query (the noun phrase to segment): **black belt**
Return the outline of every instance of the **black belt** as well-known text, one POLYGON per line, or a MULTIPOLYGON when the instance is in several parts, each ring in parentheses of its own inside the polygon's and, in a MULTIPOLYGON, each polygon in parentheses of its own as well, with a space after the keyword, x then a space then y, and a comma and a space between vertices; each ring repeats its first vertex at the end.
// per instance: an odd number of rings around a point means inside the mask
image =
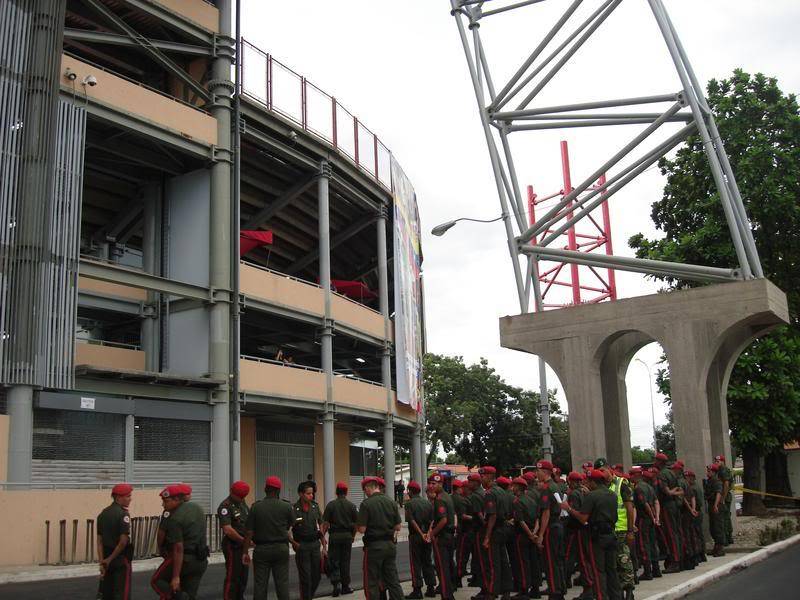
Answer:
POLYGON ((277 539, 257 540, 253 540, 256 545, 279 544, 284 544, 288 543, 288 538, 277 539))
POLYGON ((363 538, 363 542, 368 544, 369 543, 381 541, 394 541, 394 534, 385 534, 387 535, 375 536, 366 536, 363 538))
POLYGON ((299 536, 294 536, 294 540, 303 543, 314 542, 320 539, 318 533, 313 535, 299 536))

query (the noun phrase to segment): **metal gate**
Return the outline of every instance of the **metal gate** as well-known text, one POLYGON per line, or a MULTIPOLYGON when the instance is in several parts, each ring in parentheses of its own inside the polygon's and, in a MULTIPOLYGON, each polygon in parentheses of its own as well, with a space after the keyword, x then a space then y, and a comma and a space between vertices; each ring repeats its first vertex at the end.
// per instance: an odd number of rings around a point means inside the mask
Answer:
POLYGON ((279 477, 283 484, 280 497, 294 503, 297 499, 297 488, 299 483, 307 479, 307 475, 314 473, 314 445, 284 444, 257 441, 256 446, 256 480, 258 484, 257 498, 263 497, 263 483, 267 476, 275 475, 279 477))

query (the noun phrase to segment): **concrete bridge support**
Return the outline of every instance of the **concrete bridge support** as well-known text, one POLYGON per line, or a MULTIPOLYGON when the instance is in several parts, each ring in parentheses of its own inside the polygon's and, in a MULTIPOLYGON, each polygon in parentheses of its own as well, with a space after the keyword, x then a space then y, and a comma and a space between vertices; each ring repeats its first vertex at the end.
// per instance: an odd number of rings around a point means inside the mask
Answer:
MULTIPOLYGON (((669 361, 677 453, 699 476, 715 454, 723 454, 731 461, 726 399, 727 386, 735 361, 751 341, 789 320, 786 297, 778 288, 763 278, 620 300, 610 303, 577 306, 556 311, 504 317, 500 319, 501 346, 541 355, 557 374, 564 387, 568 405, 573 466, 602 455, 629 468, 631 461, 625 374, 634 353, 653 340, 662 346, 669 361)), ((643 398, 631 398, 632 402, 649 401, 643 398)))

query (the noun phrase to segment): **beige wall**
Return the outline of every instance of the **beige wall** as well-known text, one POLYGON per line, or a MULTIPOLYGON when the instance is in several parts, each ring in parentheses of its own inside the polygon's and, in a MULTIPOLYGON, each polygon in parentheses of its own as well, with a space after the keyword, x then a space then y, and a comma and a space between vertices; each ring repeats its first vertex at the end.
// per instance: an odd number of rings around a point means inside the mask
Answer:
MULTIPOLYGON (((86 519, 95 519, 101 510, 111 502, 110 490, 39 490, 0 491, 0 521, 4 543, 0 543, 0 566, 31 565, 44 563, 46 534, 45 521, 50 520, 50 562, 58 561, 59 522, 62 518, 67 520, 66 544, 68 561, 71 556, 73 519, 78 519, 78 530, 76 558, 82 560, 85 556, 85 545, 86 519)), ((136 489, 133 494, 133 501, 130 508, 131 516, 153 516, 161 513, 161 502, 156 489, 136 489)))
POLYGON ((7 481, 8 454, 9 432, 9 417, 6 415, 0 415, 0 481, 7 481))
POLYGON ((256 419, 248 417, 242 417, 240 423, 240 473, 241 479, 249 484, 251 489, 250 493, 247 498, 248 504, 252 504, 257 497, 261 497, 261 492, 264 482, 256 482, 256 419))
POLYGON ((75 88, 77 97, 87 95, 101 102, 135 115, 169 129, 179 132, 182 136, 210 144, 217 144, 217 129, 216 120, 209 115, 139 85, 126 80, 69 56, 63 54, 61 68, 61 87, 71 92, 75 88), (97 78, 97 85, 92 87, 79 84, 89 73, 97 78), (78 75, 74 82, 69 81, 63 74, 68 67, 78 75))
POLYGON ((116 369, 121 369, 145 371, 145 355, 143 351, 125 348, 78 342, 75 346, 75 364, 116 369))
POLYGON ((335 321, 343 323, 355 329, 366 333, 380 339, 384 339, 384 319, 381 314, 358 303, 335 294, 332 297, 332 314, 335 321))
POLYGON ((276 304, 297 309, 297 310, 321 317, 324 313, 324 301, 322 289, 317 286, 274 273, 245 264, 240 265, 240 293, 264 299, 276 304))
POLYGON ((334 402, 337 404, 346 405, 363 408, 385 413, 387 408, 387 403, 386 388, 357 380, 344 377, 334 377, 334 402))
POLYGON ((325 396, 325 378, 322 372, 290 367, 274 364, 242 359, 240 363, 240 386, 243 391, 260 392, 270 395, 281 397, 324 402, 325 396))
POLYGON ((156 0, 156 2, 183 16, 209 30, 217 33, 219 29, 219 13, 217 8, 202 0, 156 0))
MULTIPOLYGON (((336 482, 340 481, 349 482, 350 465, 349 458, 350 434, 346 429, 335 428, 334 439, 334 478, 336 482)), ((329 499, 326 499, 324 491, 324 451, 322 433, 322 425, 318 424, 315 427, 314 470, 314 478, 318 485, 317 501, 323 509, 329 499)))
POLYGON ((139 301, 147 301, 147 292, 146 290, 118 284, 93 279, 83 276, 79 276, 78 283, 79 290, 84 291, 89 291, 111 296, 119 297, 139 301))

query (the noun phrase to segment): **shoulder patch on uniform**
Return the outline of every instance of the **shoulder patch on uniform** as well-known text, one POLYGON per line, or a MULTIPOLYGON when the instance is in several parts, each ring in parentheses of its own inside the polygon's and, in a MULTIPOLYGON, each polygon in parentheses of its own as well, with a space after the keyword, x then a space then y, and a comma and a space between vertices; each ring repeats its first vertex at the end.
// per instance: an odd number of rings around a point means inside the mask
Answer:
POLYGON ((170 516, 170 512, 165 510, 162 516, 164 518, 168 518, 170 516))
POLYGON ((130 523, 130 517, 127 515, 126 514, 123 518, 123 521, 126 523, 130 523))
POLYGON ((226 508, 222 508, 220 511, 220 514, 224 516, 228 514, 228 510, 226 508))
POLYGON ((438 511, 440 514, 444 514, 446 511, 445 507, 444 506, 440 506, 438 511))

